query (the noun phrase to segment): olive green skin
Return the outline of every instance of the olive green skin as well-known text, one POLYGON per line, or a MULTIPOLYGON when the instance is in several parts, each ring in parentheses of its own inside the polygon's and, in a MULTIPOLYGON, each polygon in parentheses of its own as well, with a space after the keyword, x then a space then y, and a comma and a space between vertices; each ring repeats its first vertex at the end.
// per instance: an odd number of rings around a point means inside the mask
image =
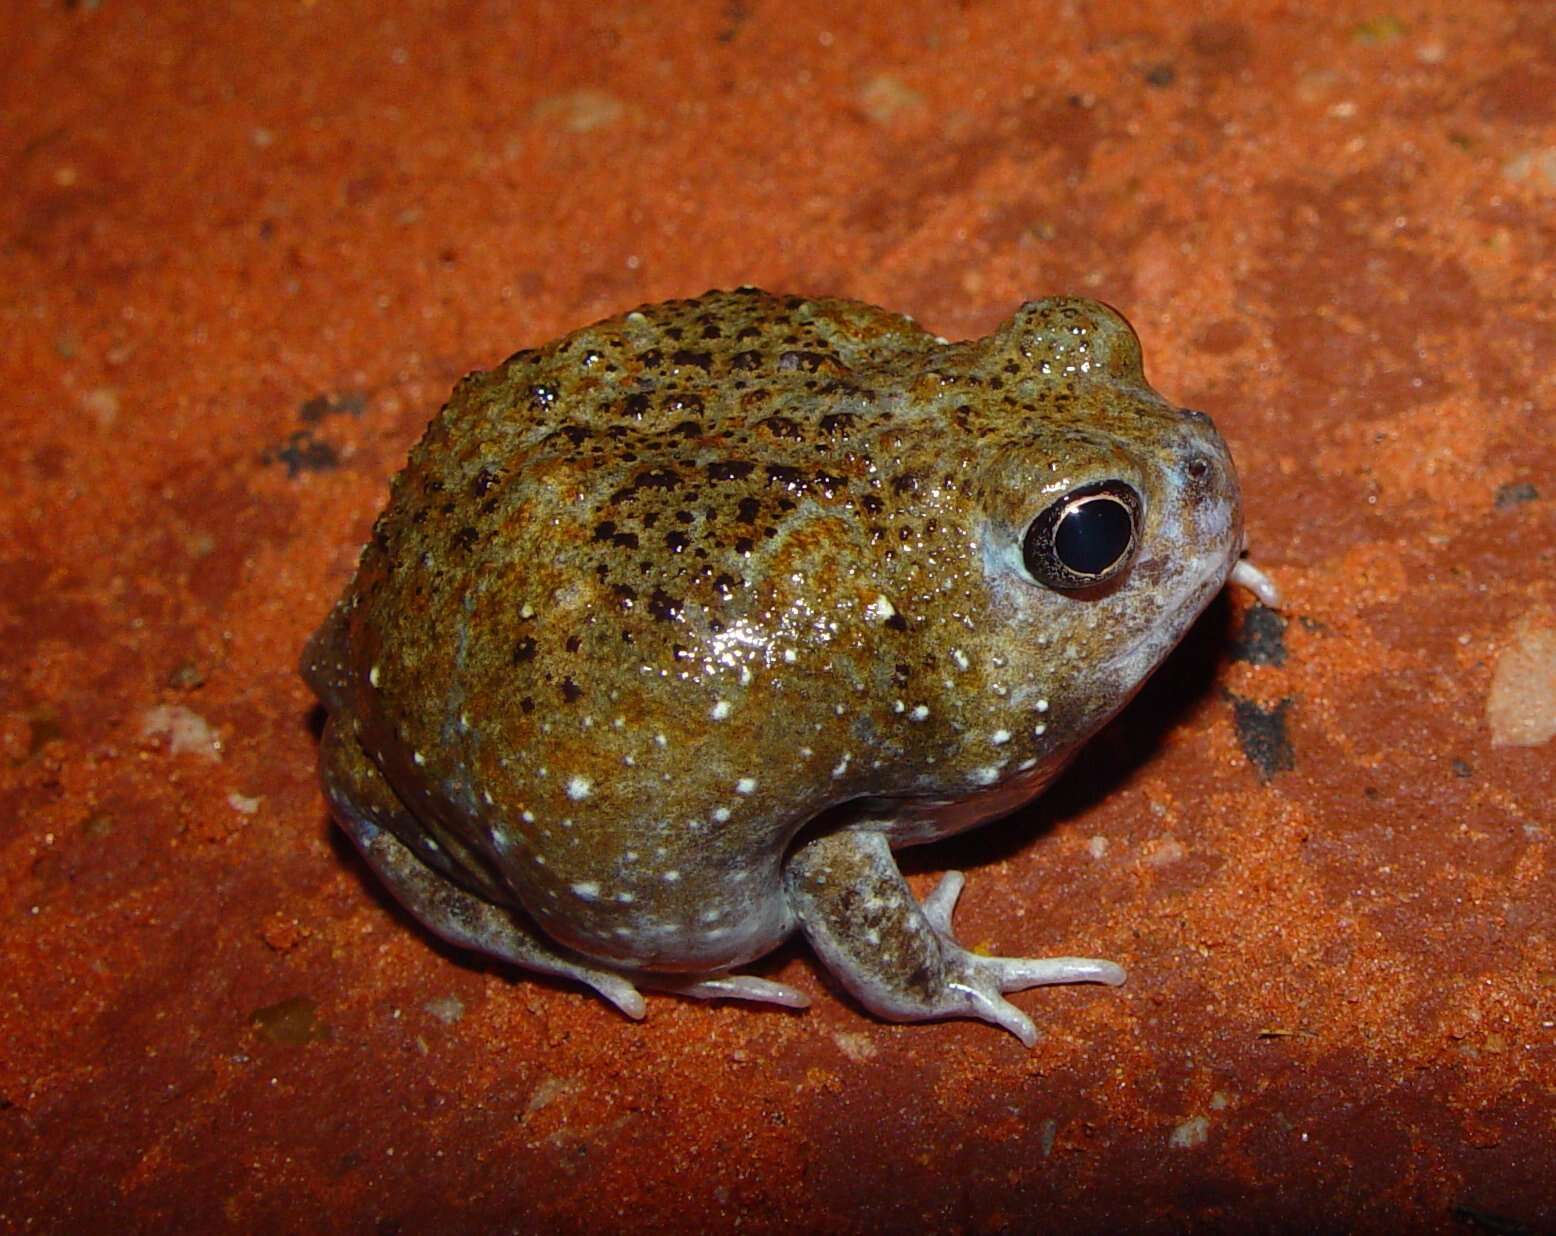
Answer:
POLYGON ((517 908, 563 948, 609 970, 718 973, 768 951, 797 926, 782 878, 787 854, 818 830, 877 829, 895 846, 931 840, 1009 811, 1034 795, 1131 696, 1224 583, 1243 545, 1239 492, 1228 451, 1206 416, 1172 407, 1145 383, 1136 335, 1112 309, 1080 298, 1032 301, 988 338, 947 344, 903 317, 852 301, 776 296, 746 288, 646 308, 596 324, 463 379, 410 456, 342 600, 309 649, 304 668, 344 738, 362 754, 352 783, 326 769, 326 783, 348 812, 366 777, 382 776, 405 811, 386 825, 429 867, 485 900, 517 908), (1127 569, 1097 588, 1065 593, 1034 580, 1023 565, 1022 536, 1037 514, 1071 489, 1102 479, 1127 481, 1143 500, 1136 548, 1127 569))

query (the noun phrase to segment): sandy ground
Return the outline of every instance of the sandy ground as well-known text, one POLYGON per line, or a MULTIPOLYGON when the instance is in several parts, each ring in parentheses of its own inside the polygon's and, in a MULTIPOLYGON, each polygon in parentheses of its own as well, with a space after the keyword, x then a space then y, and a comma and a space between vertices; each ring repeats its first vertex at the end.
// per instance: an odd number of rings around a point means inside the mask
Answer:
POLYGON ((1551 1231, 1556 1217, 1556 8, 1507 0, 1404 4, 922 3, 522 4, 288 0, 213 5, 25 0, 0 14, 0 974, 0 1230, 20 1232, 913 1231, 1551 1231), (803 1014, 655 998, 639 1025, 571 986, 536 982, 438 946, 389 901, 329 823, 316 778, 317 728, 296 657, 339 589, 406 450, 461 373, 631 305, 744 283, 882 303, 953 337, 984 333, 1025 298, 1063 290, 1105 298, 1134 321, 1158 388, 1215 416, 1239 460, 1253 551, 1287 595, 1279 616, 1230 595, 1056 790, 1021 816, 910 858, 917 889, 951 866, 969 871, 963 938, 1011 953, 1083 952, 1124 962, 1130 983, 1016 996, 1045 1032, 1035 1050, 979 1023, 892 1027, 865 1016, 796 945, 760 968, 814 997, 803 1014))

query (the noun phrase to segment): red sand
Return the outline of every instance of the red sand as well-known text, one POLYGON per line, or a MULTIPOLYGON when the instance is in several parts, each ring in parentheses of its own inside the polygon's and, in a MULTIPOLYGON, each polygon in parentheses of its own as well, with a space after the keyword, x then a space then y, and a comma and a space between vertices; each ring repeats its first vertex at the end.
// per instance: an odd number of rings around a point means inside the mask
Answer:
POLYGON ((1556 1226, 1556 757, 1550 721, 1556 597, 1556 8, 1538 1, 1360 6, 1105 4, 392 4, 315 0, 199 6, 33 0, 0 14, 0 390, 0 648, 0 1231, 936 1230, 1549 1230, 1556 1226), (944 866, 969 869, 962 938, 1014 953, 1081 952, 1124 962, 1126 988, 1045 990, 1016 997, 1046 1031, 1035 1051, 983 1024, 889 1027, 859 1013, 797 946, 764 970, 816 998, 804 1015, 656 999, 638 1025, 578 989, 530 981, 440 948, 390 903, 327 823, 297 652, 338 591, 403 454, 459 373, 633 304, 740 283, 874 300, 951 335, 982 333, 1027 296, 1070 290, 1109 300, 1133 319, 1161 390, 1213 413, 1239 459, 1255 556, 1285 589, 1284 630, 1232 596, 1039 809, 909 860, 921 888, 944 866))

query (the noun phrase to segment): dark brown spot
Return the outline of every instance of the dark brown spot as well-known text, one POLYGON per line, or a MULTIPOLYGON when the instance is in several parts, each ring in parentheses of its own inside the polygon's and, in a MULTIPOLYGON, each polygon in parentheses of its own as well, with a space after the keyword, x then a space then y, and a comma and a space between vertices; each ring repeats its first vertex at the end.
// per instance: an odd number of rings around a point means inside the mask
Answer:
POLYGON ((735 353, 730 360, 730 366, 733 371, 752 371, 761 367, 761 353, 752 349, 735 353))
POLYGON ((562 682, 560 690, 564 702, 572 703, 581 698, 584 693, 582 688, 577 685, 571 677, 565 677, 562 682))
POLYGON ((737 517, 740 522, 753 525, 760 510, 760 501, 753 497, 745 497, 737 504, 737 517))
POLYGON ((512 658, 514 664, 526 663, 534 659, 537 647, 536 642, 532 637, 526 636, 519 640, 515 646, 512 658))
POLYGON ((665 409, 672 412, 688 412, 696 415, 701 414, 704 409, 704 400, 695 394, 679 393, 670 397, 666 402, 665 409))
POLYGON ((575 634, 569 636, 565 642, 566 651, 570 653, 577 653, 581 645, 581 635, 575 634))
POLYGON ((475 527, 465 526, 457 530, 450 539, 454 550, 466 551, 478 541, 479 535, 475 527))
POLYGON ((801 426, 794 420, 783 416, 775 415, 764 418, 757 423, 757 427, 764 429, 775 437, 797 440, 803 440, 804 434, 801 426))
POLYGON ((824 365, 835 362, 835 358, 829 354, 802 350, 792 350, 781 353, 777 362, 778 371, 795 371, 814 372, 824 365))
POLYGON ((755 465, 749 462, 738 460, 725 460, 708 464, 706 469, 710 480, 719 482, 743 479, 753 473, 755 465))
POLYGON ((690 349, 679 349, 672 356, 672 363, 677 366, 695 367, 707 371, 711 366, 712 358, 710 352, 690 349))
POLYGON ((623 402, 622 409, 622 414, 636 420, 641 420, 648 412, 650 402, 647 395, 640 393, 629 394, 623 402))
POLYGON ((796 491, 803 490, 806 484, 805 475, 800 469, 782 465, 768 465, 765 470, 766 475, 770 483, 774 483, 796 491))
POLYGON ((684 532, 672 531, 665 536, 664 541, 665 546, 673 553, 681 553, 691 542, 684 532))
POLYGON ((471 483, 471 489, 474 496, 478 498, 483 497, 495 483, 497 479, 497 474, 489 468, 482 467, 477 473, 471 483))
POLYGON ((649 612, 659 621, 677 621, 682 617, 684 602, 667 594, 662 588, 656 588, 651 596, 649 603, 649 612))
POLYGON ((637 474, 633 480, 633 487, 640 489, 656 489, 669 490, 677 488, 681 483, 682 478, 674 469, 666 468, 646 470, 637 474))

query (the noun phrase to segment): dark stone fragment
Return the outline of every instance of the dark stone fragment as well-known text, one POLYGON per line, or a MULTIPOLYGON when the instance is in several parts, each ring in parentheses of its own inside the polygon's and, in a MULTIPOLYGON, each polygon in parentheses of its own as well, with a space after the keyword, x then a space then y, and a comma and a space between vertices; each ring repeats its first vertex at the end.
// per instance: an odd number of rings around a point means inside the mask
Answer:
POLYGON ((362 392, 349 391, 316 395, 304 402, 299 409, 299 419, 306 424, 316 424, 334 415, 345 414, 358 418, 366 408, 366 396, 362 392))
POLYGON ((1284 666, 1286 659, 1286 650, 1284 645, 1285 619, 1276 611, 1256 604, 1245 615, 1240 632, 1231 644, 1232 659, 1255 665, 1284 666))
POLYGON ((1234 707, 1234 725, 1242 751, 1256 769, 1262 781, 1268 781, 1279 772, 1293 770, 1294 754, 1288 736, 1286 717, 1292 701, 1288 698, 1282 700, 1272 709, 1265 710, 1255 702, 1228 693, 1234 707))
POLYGON ((1538 500, 1540 491, 1531 482, 1515 482, 1500 486, 1496 491, 1495 503, 1496 509, 1503 510, 1538 500))
POLYGON ((321 472, 334 470, 340 466, 340 458, 335 446, 318 439, 308 429, 290 433, 282 446, 268 449, 261 455, 262 462, 266 464, 280 463, 284 465, 290 478, 294 478, 305 472, 321 472))

